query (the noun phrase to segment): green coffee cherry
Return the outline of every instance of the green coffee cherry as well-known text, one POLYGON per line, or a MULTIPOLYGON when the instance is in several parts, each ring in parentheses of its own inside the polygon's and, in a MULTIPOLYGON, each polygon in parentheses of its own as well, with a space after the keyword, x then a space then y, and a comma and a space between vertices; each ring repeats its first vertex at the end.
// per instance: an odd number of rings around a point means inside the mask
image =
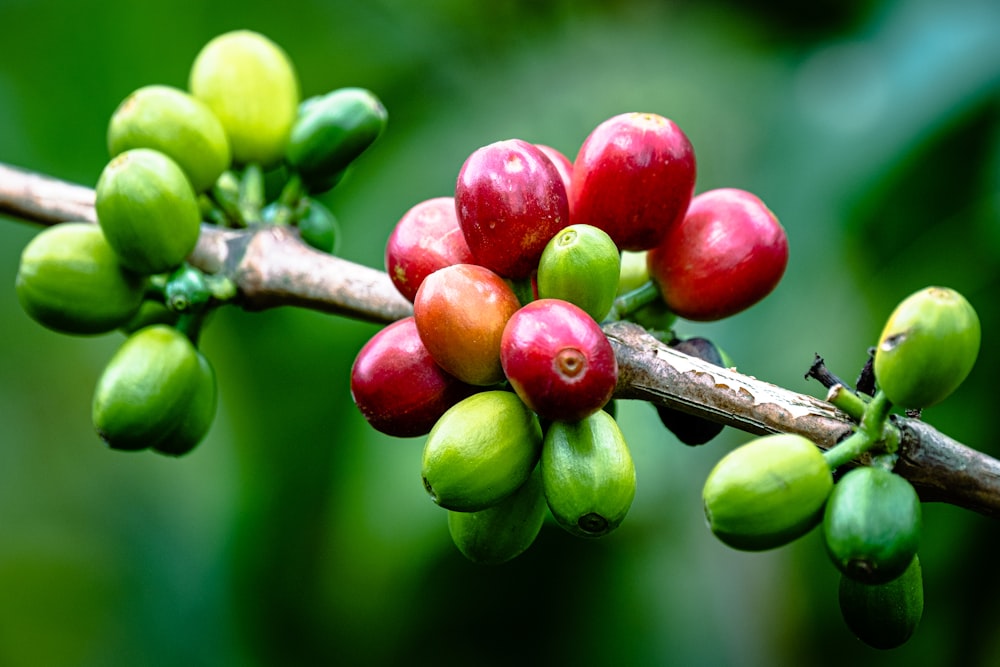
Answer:
POLYGON ((17 296, 26 313, 43 326, 62 333, 83 335, 109 332, 129 321, 138 310, 143 298, 145 282, 144 278, 124 268, 97 225, 84 222, 66 222, 47 228, 34 237, 22 251, 15 283, 17 296))
POLYGON ((110 448, 131 451, 152 448, 162 452, 181 453, 189 451, 207 432, 215 412, 215 381, 207 362, 183 333, 168 325, 152 325, 130 335, 109 361, 97 384, 92 407, 92 420, 98 435, 110 448))
POLYGON ((149 148, 157 150, 171 157, 184 171, 196 192, 206 192, 230 165, 231 153, 225 130, 219 120, 205 103, 183 90, 163 85, 149 85, 132 92, 113 113, 109 124, 107 140, 109 152, 112 157, 133 148, 149 148))
POLYGON ((552 422, 547 429, 542 447, 541 468, 543 486, 549 509, 560 525, 574 535, 585 537, 601 537, 615 530, 622 522, 631 506, 636 490, 635 468, 628 446, 614 418, 602 409, 578 422, 552 422))
POLYGON ((554 236, 545 247, 540 258, 537 273, 538 298, 558 298, 574 303, 599 322, 607 316, 617 293, 621 267, 621 257, 617 247, 609 235, 601 229, 588 225, 570 225, 554 236))
MULTIPOLYGON (((619 276, 616 297, 651 285, 647 259, 648 251, 621 251, 621 268, 619 276)), ((667 332, 671 330, 677 318, 675 314, 669 309, 661 297, 657 295, 652 301, 627 314, 627 318, 650 331, 667 332)))
POLYGON ((824 514, 823 531, 827 551, 837 568, 845 575, 867 584, 885 583, 901 575, 913 559, 919 545, 921 522, 921 506, 916 491, 907 480, 883 468, 859 467, 848 472, 836 484, 828 500, 824 514))
POLYGON ((191 451, 206 435, 214 419, 217 407, 217 384, 214 369, 206 357, 198 351, 197 356, 199 377, 189 401, 189 408, 179 420, 171 436, 153 442, 151 446, 156 452, 170 456, 181 456, 191 451))
POLYGON ((710 473, 703 488, 704 507, 711 530, 721 541, 736 549, 756 551, 779 547, 805 534, 821 521, 825 502, 833 486, 832 474, 820 450, 808 439, 796 434, 775 434, 757 438, 731 451, 719 461, 710 473))
POLYGON ((978 355, 981 333, 978 315, 966 299, 952 288, 929 287, 909 296, 898 305, 885 324, 875 351, 874 368, 877 383, 892 403, 907 408, 925 408, 943 401, 962 383, 971 371, 978 355))
POLYGON ((620 271, 616 296, 635 290, 651 280, 647 264, 647 251, 621 251, 620 256, 620 271))
POLYGON ((257 163, 266 168, 277 165, 282 160, 297 113, 300 96, 298 79, 291 60, 282 48, 263 35, 249 30, 237 30, 220 35, 208 42, 196 56, 189 77, 189 89, 194 96, 204 102, 219 119, 227 134, 234 162, 240 165, 257 163))
POLYGON ((542 436, 538 419, 512 391, 492 390, 474 394, 451 407, 438 420, 427 436, 422 459, 422 475, 425 488, 435 502, 446 509, 469 512, 482 510, 495 505, 518 489, 529 477, 539 458, 542 436))
POLYGON ((919 557, 915 556, 903 574, 888 583, 874 585, 864 584, 846 576, 841 575, 838 598, 842 616, 849 629, 862 641, 873 648, 885 650, 896 648, 906 643, 914 633, 921 619, 924 605, 923 584, 919 557))
POLYGON ((448 511, 448 525, 450 534, 457 548, 470 561, 482 564, 500 564, 513 559, 529 548, 539 534, 547 508, 538 467, 518 490, 492 507, 475 512, 464 512, 448 511))
POLYGON ((151 149, 140 148, 126 151, 113 158, 104 169, 97 183, 95 204, 99 223, 107 240, 125 266, 141 274, 155 274, 169 271, 179 266, 196 245, 200 230, 200 208, 194 191, 180 166, 165 154, 151 149))
POLYGON ((324 205, 316 199, 307 198, 305 204, 303 213, 296 223, 303 241, 312 247, 330 254, 336 254, 339 245, 340 237, 339 223, 333 213, 324 205))
POLYGON ((338 182, 344 170, 368 148, 384 131, 387 121, 387 112, 380 100, 370 91, 362 88, 340 88, 316 98, 311 98, 300 106, 299 114, 292 129, 285 156, 290 167, 300 175, 310 193, 325 192, 338 182))

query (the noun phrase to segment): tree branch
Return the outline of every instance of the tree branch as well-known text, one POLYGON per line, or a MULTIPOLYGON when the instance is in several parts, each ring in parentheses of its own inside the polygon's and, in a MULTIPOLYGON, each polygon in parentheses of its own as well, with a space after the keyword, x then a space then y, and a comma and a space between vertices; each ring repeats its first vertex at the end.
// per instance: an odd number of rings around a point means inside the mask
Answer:
MULTIPOLYGON (((803 435, 825 450, 851 433, 854 427, 851 418, 828 402, 713 365, 669 348, 638 326, 624 321, 605 325, 605 331, 616 352, 620 371, 616 398, 640 400, 680 410, 754 434, 789 432, 803 435)), ((188 261, 208 273, 227 275, 239 289, 238 304, 249 311, 282 306, 297 306, 384 324, 412 314, 412 305, 397 292, 386 273, 316 251, 303 244, 292 229, 283 226, 231 231, 204 224, 199 242, 188 261)), ((902 435, 896 471, 912 482, 924 500, 950 503, 988 516, 1000 516, 1000 461, 966 446, 919 420, 899 417, 894 420, 902 435)), ((45 225, 71 220, 96 221, 93 189, 0 164, 0 214, 45 225)))
MULTIPOLYGON (((411 304, 398 293, 386 273, 317 251, 302 243, 292 229, 287 227, 265 227, 241 230, 229 230, 206 224, 202 226, 197 246, 188 259, 191 264, 211 274, 223 274, 235 281, 239 289, 238 305, 252 311, 287 305, 307 308, 374 322, 391 322, 411 314, 411 304)), ((95 194, 92 189, 0 163, 0 213, 27 221, 48 225, 71 220, 96 222, 95 194)))

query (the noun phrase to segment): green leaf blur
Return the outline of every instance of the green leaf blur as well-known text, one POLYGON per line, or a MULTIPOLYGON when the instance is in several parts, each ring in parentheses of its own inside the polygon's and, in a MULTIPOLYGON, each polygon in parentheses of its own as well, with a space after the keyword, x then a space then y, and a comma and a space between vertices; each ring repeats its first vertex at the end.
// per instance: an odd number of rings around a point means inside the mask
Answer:
MULTIPOLYGON (((43 330, 19 308, 13 287, 19 253, 37 229, 0 219, 0 486, 0 665, 21 666, 523 665, 1000 665, 1000 571, 993 561, 996 521, 936 503, 925 507, 921 554, 928 604, 911 642, 889 653, 868 649, 849 633, 837 610, 837 577, 816 531, 788 547, 756 555, 730 550, 710 534, 700 503, 700 486, 717 459, 750 436, 729 430, 702 448, 685 448, 662 428, 652 407, 620 401, 618 417, 634 458, 639 487, 630 514, 613 536, 596 541, 573 538, 549 520, 528 552, 499 568, 473 565, 450 542, 446 513, 429 500, 420 482, 421 439, 394 440, 371 430, 351 403, 348 381, 354 356, 376 326, 288 309, 250 314, 226 308, 207 324, 202 343, 218 374, 220 411, 206 441, 183 459, 105 450, 91 429, 90 402, 96 379, 122 337, 74 338, 43 330)), ((696 147, 699 191, 728 185, 752 190, 776 213, 788 232, 791 262, 775 293, 743 314, 713 324, 678 323, 679 333, 712 337, 746 373, 816 396, 825 392, 803 376, 816 352, 843 378, 855 378, 895 302, 923 286, 944 284, 961 292, 978 310, 987 341, 1000 326, 1000 38, 1000 6, 993 0, 903 0, 824 2, 581 0, 244 2, 0 1, 0 161, 93 186, 106 161, 106 123, 120 101, 139 86, 156 83, 184 87, 193 56, 214 35, 237 28, 259 30, 284 47, 298 68, 304 97, 351 85, 373 90, 389 109, 388 129, 323 200, 342 224, 341 255, 378 268, 391 226, 421 199, 450 194, 464 157, 483 144, 512 137, 552 145, 572 157, 590 128, 617 112, 650 110, 676 120, 696 147)), ((1000 354, 986 344, 968 381, 924 418, 958 440, 1000 456, 992 419, 1000 354)))

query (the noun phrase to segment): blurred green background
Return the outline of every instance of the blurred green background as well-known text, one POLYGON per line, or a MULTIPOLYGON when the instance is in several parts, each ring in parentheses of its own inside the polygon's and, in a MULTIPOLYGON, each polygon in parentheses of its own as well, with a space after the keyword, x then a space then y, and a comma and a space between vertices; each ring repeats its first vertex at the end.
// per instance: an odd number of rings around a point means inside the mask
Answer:
MULTIPOLYGON (((228 665, 741 665, 1000 665, 1000 570, 995 565, 997 522, 947 505, 926 505, 923 543, 926 613, 915 637, 900 650, 875 652, 853 638, 839 619, 836 576, 816 532, 785 548, 757 555, 728 550, 709 533, 700 506, 700 486, 715 460, 750 436, 730 431, 701 449, 675 442, 647 405, 622 403, 618 414, 637 466, 638 494, 626 523, 603 541, 582 541, 547 523, 532 549, 504 567, 474 567, 451 545, 444 513, 427 498, 419 479, 421 440, 388 439, 370 429, 350 402, 348 379, 353 356, 378 327, 310 312, 220 312, 204 333, 203 348, 219 372, 221 409, 207 440, 183 459, 107 451, 92 432, 89 411, 93 383, 122 337, 73 338, 46 331, 23 315, 12 290, 20 252, 37 228, 3 219, 0 230, 0 483, 0 666, 228 665)), ((679 333, 712 336, 746 373, 816 396, 824 390, 802 377, 817 352, 839 375, 854 379, 893 304, 916 289, 936 283, 959 289, 980 312, 986 342, 973 375, 953 397, 924 416, 939 429, 996 457, 995 384, 1000 358, 992 342, 1000 320, 1000 5, 994 0, 707 1, 702 3, 585 0, 193 2, 0 0, 0 160, 92 186, 106 161, 105 130, 110 113, 131 90, 154 82, 184 87, 193 56, 212 36, 238 27, 262 31, 284 47, 298 68, 304 96, 352 84, 375 90, 390 111, 390 128, 326 201, 342 221, 344 257, 380 268, 385 239, 402 212, 424 198, 450 194, 462 160, 478 146, 511 136, 549 144, 572 156, 587 133, 603 119, 626 110, 658 112, 677 121, 693 142, 699 159, 698 191, 725 185, 754 190, 776 212, 790 235, 791 259, 784 281, 766 301, 724 322, 679 325, 679 333)))

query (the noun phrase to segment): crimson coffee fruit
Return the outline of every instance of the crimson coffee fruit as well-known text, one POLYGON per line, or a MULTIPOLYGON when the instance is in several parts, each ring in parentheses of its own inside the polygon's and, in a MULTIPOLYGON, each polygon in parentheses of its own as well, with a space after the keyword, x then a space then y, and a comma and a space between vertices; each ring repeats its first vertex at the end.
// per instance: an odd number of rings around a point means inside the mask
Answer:
POLYGON ((570 205, 574 224, 588 224, 601 228, 613 238, 620 250, 646 250, 657 246, 670 228, 681 220, 693 196, 696 176, 696 162, 693 148, 685 134, 673 121, 654 113, 626 113, 609 118, 597 126, 584 141, 574 161, 570 205))
POLYGON ((455 190, 456 211, 461 229, 477 263, 490 269, 505 278, 527 279, 535 269, 545 246, 551 238, 569 223, 569 206, 565 187, 556 167, 541 149, 517 138, 493 143, 478 149, 469 156, 461 167, 455 190))
POLYGON ((757 303, 774 289, 784 273, 788 259, 788 245, 785 231, 775 216, 757 196, 744 190, 725 188, 704 192, 693 199, 683 220, 670 229, 660 244, 647 254, 648 272, 660 288, 665 304, 679 317, 696 321, 714 321, 733 315, 757 303))
POLYGON ((563 153, 555 148, 545 144, 535 144, 550 160, 556 168, 563 182, 568 198, 570 197, 572 178, 573 162, 563 153))
POLYGON ((486 268, 475 264, 456 264, 438 270, 427 277, 418 289, 414 302, 414 318, 421 339, 434 360, 448 372, 469 384, 486 386, 502 382, 504 375, 500 360, 500 343, 504 328, 508 320, 521 305, 511 288, 500 276, 486 268))
POLYGON ((447 409, 476 390, 447 373, 436 364, 419 337, 414 318, 410 316, 390 324, 375 334, 360 350, 352 366, 350 386, 353 400, 365 419, 378 431, 396 437, 414 437, 427 434, 437 420, 447 409))
POLYGON ((435 271, 446 266, 463 263, 474 263, 471 252, 459 226, 453 197, 437 197, 420 202, 412 207, 400 218, 388 239, 385 251, 385 269, 397 290, 408 300, 412 302, 420 285, 426 277, 435 271))
POLYGON ((578 421, 601 409, 611 399, 617 380, 617 364, 613 349, 597 322, 579 307, 563 300, 550 298, 536 300, 519 309, 509 320, 503 332, 500 351, 503 370, 511 385, 524 402, 541 417, 556 421, 578 421))

